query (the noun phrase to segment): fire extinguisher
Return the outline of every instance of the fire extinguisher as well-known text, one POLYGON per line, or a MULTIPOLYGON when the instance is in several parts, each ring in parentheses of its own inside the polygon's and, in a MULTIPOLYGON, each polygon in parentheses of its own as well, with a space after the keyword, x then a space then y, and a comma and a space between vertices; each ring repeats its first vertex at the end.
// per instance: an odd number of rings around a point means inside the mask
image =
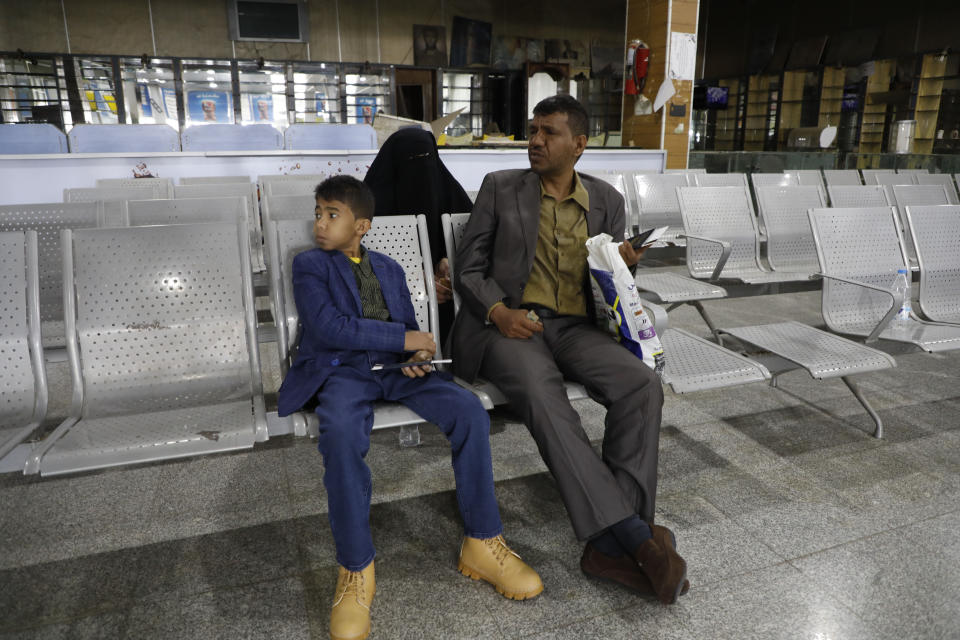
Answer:
POLYGON ((626 77, 624 89, 626 95, 637 95, 641 94, 644 87, 647 74, 650 53, 650 49, 642 40, 634 39, 628 45, 626 56, 626 77))

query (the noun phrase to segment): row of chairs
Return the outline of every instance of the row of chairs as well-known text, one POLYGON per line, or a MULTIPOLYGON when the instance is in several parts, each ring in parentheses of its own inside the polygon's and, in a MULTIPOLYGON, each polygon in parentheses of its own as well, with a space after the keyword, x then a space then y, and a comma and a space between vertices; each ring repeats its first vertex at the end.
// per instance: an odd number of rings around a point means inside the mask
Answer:
POLYGON ((142 153, 165 152, 315 150, 374 150, 378 148, 377 137, 372 126, 365 124, 347 124, 303 123, 290 125, 282 132, 268 124, 235 125, 231 124, 210 124, 189 126, 179 133, 170 126, 160 124, 102 125, 80 124, 72 127, 67 135, 52 124, 18 124, 0 124, 0 154, 101 153, 133 152, 142 153))

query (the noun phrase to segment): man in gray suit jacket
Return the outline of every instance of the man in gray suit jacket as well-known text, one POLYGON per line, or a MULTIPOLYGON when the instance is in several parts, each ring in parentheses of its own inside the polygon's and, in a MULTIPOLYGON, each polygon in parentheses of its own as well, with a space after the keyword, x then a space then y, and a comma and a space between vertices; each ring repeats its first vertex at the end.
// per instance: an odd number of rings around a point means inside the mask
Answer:
MULTIPOLYGON (((659 378, 636 357, 591 323, 592 306, 584 241, 602 232, 623 240, 625 227, 623 196, 605 182, 573 170, 585 148, 588 128, 586 109, 570 96, 553 96, 535 106, 527 150, 532 169, 497 171, 485 176, 455 259, 455 286, 464 302, 454 325, 452 343, 456 373, 472 382, 479 375, 499 386, 528 428, 557 484, 578 538, 587 542, 580 565, 587 575, 618 582, 643 593, 652 590, 663 603, 671 603, 688 588, 685 561, 677 554, 675 538, 668 529, 654 524, 659 432, 663 394, 659 378), (564 378, 580 382, 607 410, 601 456, 594 451, 565 393, 564 378)), ((627 265, 633 267, 641 256, 625 241, 619 250, 627 265)))

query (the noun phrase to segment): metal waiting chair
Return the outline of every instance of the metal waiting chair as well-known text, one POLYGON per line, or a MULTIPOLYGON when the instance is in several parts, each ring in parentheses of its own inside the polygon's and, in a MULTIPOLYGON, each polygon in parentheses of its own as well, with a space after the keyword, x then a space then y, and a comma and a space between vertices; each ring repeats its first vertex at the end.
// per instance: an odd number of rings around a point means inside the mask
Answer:
POLYGON ((714 281, 723 279, 758 284, 806 280, 810 274, 770 271, 761 266, 759 232, 756 219, 752 211, 750 195, 745 184, 737 187, 679 187, 678 191, 687 242, 686 247, 686 263, 692 277, 714 281))
POLYGON ((920 320, 914 314, 903 329, 890 324, 899 309, 899 303, 891 289, 898 269, 907 268, 906 250, 900 233, 898 216, 894 207, 870 207, 866 208, 826 208, 810 210, 809 215, 822 271, 822 314, 828 328, 836 333, 862 337, 868 345, 881 339, 913 345, 928 352, 946 351, 960 348, 960 327, 936 324, 920 320))
POLYGON ((823 169, 823 176, 828 189, 832 186, 858 186, 863 185, 859 171, 855 169, 834 170, 828 169, 823 169))
POLYGON ((748 186, 747 175, 743 173, 717 173, 713 174, 705 173, 700 174, 691 174, 691 186, 706 187, 748 186))
POLYGON ((4 309, 0 317, 0 351, 4 355, 0 362, 0 460, 41 426, 47 411, 48 393, 40 331, 38 258, 38 234, 33 230, 0 232, 0 308, 4 309))
POLYGON ((909 260, 912 264, 917 262, 909 227, 906 221, 905 208, 911 206, 923 206, 946 205, 950 204, 946 189, 941 185, 895 185, 886 187, 888 200, 893 205, 897 207, 899 216, 900 228, 905 240, 905 246, 909 260))
POLYGON ((913 175, 917 176, 926 175, 930 175, 928 169, 897 169, 897 173, 900 174, 913 175))
MULTIPOLYGON (((438 315, 425 215, 407 216, 382 216, 375 218, 372 228, 364 237, 363 244, 367 249, 384 253, 398 262, 404 270, 420 330, 438 333, 438 315)), ((316 247, 313 236, 313 217, 301 219, 270 219, 267 223, 268 256, 270 256, 270 292, 274 307, 280 370, 285 375, 291 362, 299 334, 299 315, 293 295, 292 268, 293 259, 299 253, 316 247)), ((417 414, 399 403, 382 402, 375 404, 373 429, 419 424, 425 421, 417 414)), ((318 425, 316 416, 311 412, 300 412, 287 418, 287 429, 298 435, 316 435, 318 425)), ((481 401, 487 409, 493 407, 489 400, 481 396, 481 401)), ((271 419, 284 420, 270 415, 271 419)))
POLYGON ((645 228, 653 227, 668 226, 669 230, 655 246, 671 243, 683 246, 686 242, 680 237, 683 233, 683 223, 676 188, 682 186, 688 186, 692 184, 690 175, 681 171, 662 174, 646 173, 637 173, 633 175, 634 190, 636 194, 637 210, 640 225, 645 228))
POLYGON ((629 180, 624 172, 615 171, 590 170, 584 172, 609 184, 623 197, 625 206, 625 214, 627 223, 625 227, 625 236, 628 237, 632 235, 632 231, 637 224, 637 216, 634 205, 634 198, 630 188, 629 180))
POLYGON ((161 199, 167 198, 168 194, 165 186, 155 183, 140 186, 120 187, 72 188, 64 189, 64 203, 92 203, 101 202, 104 218, 104 226, 117 226, 122 225, 123 201, 130 200, 161 199))
MULTIPOLYGON (((763 365, 685 331, 667 327, 668 319, 658 306, 649 303, 644 305, 650 313, 667 356, 662 381, 670 385, 674 392, 682 393, 719 388, 769 380, 771 375, 763 365)), ((461 241, 470 213, 443 214, 442 218, 445 246, 453 270, 456 247, 461 241)), ((506 397, 490 382, 479 380, 473 386, 474 391, 485 394, 495 405, 506 404, 506 397)), ((589 397, 582 385, 567 381, 566 385, 567 395, 571 401, 589 397)), ((454 291, 455 310, 459 311, 460 301, 458 294, 454 291)))
POLYGON ((252 263, 254 272, 261 273, 266 269, 264 261, 262 245, 262 231, 257 190, 256 184, 248 183, 227 183, 178 185, 174 186, 174 198, 179 199, 238 197, 244 197, 248 208, 247 220, 250 224, 247 227, 250 236, 249 241, 253 259, 252 263))
POLYGON ((884 207, 890 204, 887 193, 883 186, 877 185, 831 185, 827 187, 832 207, 843 208, 884 207))
POLYGON ((913 185, 917 184, 916 175, 911 174, 889 173, 879 173, 873 175, 869 184, 876 184, 885 186, 906 185, 913 185))
MULTIPOLYGON (((61 230, 107 227, 102 204, 97 202, 78 202, 74 203, 41 203, 0 206, 0 232, 34 230, 39 236, 38 256, 39 308, 41 326, 42 346, 48 350, 48 359, 61 360, 66 357, 65 351, 63 281, 61 239, 61 230)), ((112 226, 119 224, 118 219, 112 226)))
POLYGON ((759 215, 765 223, 767 231, 767 259, 770 266, 775 272, 791 272, 811 275, 819 271, 819 263, 807 213, 810 208, 821 208, 827 206, 825 195, 819 186, 766 186, 757 189, 757 195, 759 215))
POLYGON ((173 181, 169 178, 103 178, 96 180, 95 186, 98 188, 155 188, 159 198, 174 198, 173 181))
POLYGON ((920 268, 919 308, 930 321, 960 324, 960 205, 942 205, 938 206, 905 206, 905 217, 920 268))
POLYGON ((325 174, 299 174, 295 175, 260 176, 261 193, 264 197, 273 196, 313 195, 317 185, 329 176, 325 174))
POLYGON ((759 187, 771 186, 782 186, 799 185, 799 179, 797 175, 785 172, 781 173, 754 173, 750 174, 750 181, 754 194, 759 187))
POLYGON ((817 169, 818 170, 791 170, 784 172, 797 177, 797 181, 800 186, 817 186, 825 190, 825 185, 821 171, 817 169))
POLYGON ((918 185, 941 185, 945 187, 947 193, 947 197, 950 204, 960 204, 957 188, 950 174, 931 174, 923 173, 916 176, 918 185))
POLYGON ((64 294, 69 360, 73 383, 73 398, 68 418, 31 451, 24 471, 52 475, 248 448, 268 438, 256 334, 253 289, 246 230, 232 223, 199 224, 63 231, 64 294))
POLYGON ((880 184, 889 184, 877 181, 877 176, 885 176, 896 175, 896 172, 892 169, 861 169, 861 173, 863 180, 863 184, 867 185, 880 184))

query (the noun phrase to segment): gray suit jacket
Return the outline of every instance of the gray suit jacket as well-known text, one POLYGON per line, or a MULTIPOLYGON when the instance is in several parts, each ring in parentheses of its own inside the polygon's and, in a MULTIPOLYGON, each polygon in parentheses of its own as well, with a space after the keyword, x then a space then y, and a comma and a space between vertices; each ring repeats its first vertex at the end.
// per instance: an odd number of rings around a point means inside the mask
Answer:
MULTIPOLYGON (((507 170, 490 173, 484 179, 456 254, 454 283, 463 303, 453 326, 452 347, 455 373, 469 381, 476 379, 487 346, 499 330, 485 324, 486 314, 491 306, 501 299, 508 307, 515 308, 519 305, 534 262, 538 232, 540 205, 540 176, 529 170, 507 170)), ((623 240, 626 222, 623 197, 606 182, 585 174, 578 174, 589 196, 590 209, 586 214, 589 237, 608 232, 617 242, 623 240)))

